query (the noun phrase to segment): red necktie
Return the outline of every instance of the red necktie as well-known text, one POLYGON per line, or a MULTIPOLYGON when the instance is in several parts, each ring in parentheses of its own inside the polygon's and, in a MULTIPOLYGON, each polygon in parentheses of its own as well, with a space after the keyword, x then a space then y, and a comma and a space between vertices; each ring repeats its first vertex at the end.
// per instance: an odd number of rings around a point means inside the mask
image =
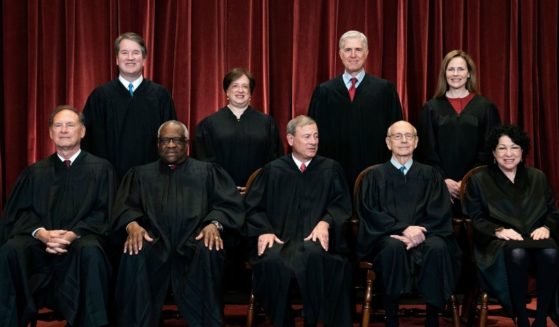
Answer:
POLYGON ((357 78, 353 77, 352 79, 351 77, 351 83, 352 83, 349 89, 349 93, 350 101, 353 102, 355 96, 356 90, 356 88, 357 78))
POLYGON ((64 160, 64 163, 66 167, 70 167, 71 163, 71 161, 69 160, 64 160))
POLYGON ((304 172, 306 170, 306 166, 303 162, 300 167, 299 167, 301 172, 304 172))

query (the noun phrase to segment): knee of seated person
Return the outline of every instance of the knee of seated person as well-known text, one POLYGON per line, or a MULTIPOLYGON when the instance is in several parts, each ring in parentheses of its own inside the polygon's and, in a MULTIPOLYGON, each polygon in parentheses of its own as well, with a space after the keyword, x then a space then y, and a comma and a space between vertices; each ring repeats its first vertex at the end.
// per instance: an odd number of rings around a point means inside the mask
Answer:
POLYGON ((319 254, 321 255, 325 253, 326 252, 320 243, 321 242, 307 241, 305 242, 304 243, 304 250, 308 252, 312 255, 313 254, 319 254))
POLYGON ((406 246, 402 241, 392 238, 388 237, 383 241, 382 246, 381 252, 386 253, 391 253, 395 255, 406 255, 407 253, 406 246))
POLYGON ((25 245, 21 240, 16 237, 17 238, 12 238, 7 240, 7 242, 0 246, 0 256, 4 257, 16 255, 20 253, 25 250, 25 245))
POLYGON ((428 247, 429 251, 444 252, 446 252, 448 248, 446 242, 442 239, 438 237, 430 237, 425 240, 425 246, 428 247))
POLYGON ((513 249, 509 249, 508 254, 509 260, 516 261, 521 261, 526 260, 526 259, 528 255, 527 250, 524 248, 511 248, 513 249))
POLYGON ((559 252, 558 249, 554 248, 544 248, 546 249, 542 249, 541 253, 548 261, 552 261, 554 262, 558 261, 559 256, 559 252))

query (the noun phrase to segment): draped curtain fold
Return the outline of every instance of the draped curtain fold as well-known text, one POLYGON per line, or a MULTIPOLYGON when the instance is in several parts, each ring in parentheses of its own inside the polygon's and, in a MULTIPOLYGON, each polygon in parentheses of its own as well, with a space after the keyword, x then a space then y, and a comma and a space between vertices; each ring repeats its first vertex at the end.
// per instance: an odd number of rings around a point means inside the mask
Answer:
POLYGON ((258 109, 274 116, 280 126, 296 115, 305 113, 315 86, 343 72, 343 67, 338 58, 338 39, 345 30, 356 29, 368 35, 370 55, 366 65, 367 71, 395 83, 403 104, 405 117, 414 124, 424 102, 433 96, 441 59, 449 50, 460 48, 471 54, 477 64, 480 92, 497 104, 504 122, 519 124, 531 137, 533 146, 527 162, 545 171, 551 182, 556 196, 559 195, 558 98, 558 29, 559 5, 555 0, 522 1, 518 0, 324 0, 320 1, 274 0, 31 0, 27 1, 3 0, 1 10, 1 68, 0 101, 2 102, 0 143, 0 206, 26 166, 52 153, 54 149, 48 136, 47 117, 56 105, 67 103, 82 109, 87 97, 94 87, 116 77, 113 41, 121 33, 134 30, 146 39, 149 53, 145 71, 146 77, 166 86, 172 92, 180 121, 184 121, 193 133, 197 122, 226 104, 222 83, 223 75, 233 67, 242 66, 252 71, 257 82, 251 103, 258 109))

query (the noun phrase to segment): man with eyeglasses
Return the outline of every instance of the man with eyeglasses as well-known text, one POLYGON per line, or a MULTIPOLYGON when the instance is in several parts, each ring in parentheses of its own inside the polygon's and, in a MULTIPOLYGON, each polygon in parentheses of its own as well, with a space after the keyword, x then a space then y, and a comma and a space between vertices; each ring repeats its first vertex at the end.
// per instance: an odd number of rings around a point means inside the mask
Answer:
POLYGON ((173 295, 179 309, 189 326, 222 326, 221 282, 224 259, 222 233, 227 230, 239 230, 244 222, 244 209, 240 194, 236 191, 235 184, 226 172, 216 164, 195 160, 186 156, 188 133, 186 126, 180 122, 173 120, 162 124, 158 131, 158 148, 160 159, 153 163, 132 168, 124 177, 119 188, 113 212, 113 230, 121 239, 125 238, 116 285, 116 307, 118 326, 158 326, 162 308, 169 289, 173 295))
POLYGON ((375 270, 384 286, 383 300, 386 312, 386 326, 398 326, 398 301, 401 295, 417 290, 427 304, 426 326, 438 326, 438 315, 454 289, 459 269, 459 249, 452 233, 450 197, 440 173, 432 167, 413 160, 413 153, 418 144, 416 129, 407 121, 398 121, 389 127, 386 139, 387 148, 393 152, 390 161, 372 168, 364 177, 359 191, 357 212, 360 220, 357 243, 357 253, 359 258, 367 258, 373 261, 375 270))

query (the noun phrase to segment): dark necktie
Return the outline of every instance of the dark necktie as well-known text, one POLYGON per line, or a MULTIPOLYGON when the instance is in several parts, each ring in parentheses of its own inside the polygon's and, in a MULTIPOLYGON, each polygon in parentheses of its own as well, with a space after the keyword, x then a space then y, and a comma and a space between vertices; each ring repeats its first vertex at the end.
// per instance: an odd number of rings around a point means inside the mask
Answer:
POLYGON ((304 164, 303 162, 299 168, 302 173, 305 172, 306 168, 305 162, 304 164))
POLYGON ((170 169, 171 170, 175 170, 176 168, 176 164, 170 164, 168 165, 170 169))
POLYGON ((71 161, 69 160, 65 160, 63 161, 66 167, 70 167, 71 165, 71 161))
POLYGON ((128 86, 129 92, 132 97, 134 92, 134 87, 132 83, 131 82, 128 86))
POLYGON ((405 175, 406 167, 404 166, 402 166, 398 169, 402 172, 401 173, 405 175))
POLYGON ((349 89, 349 93, 350 101, 353 102, 355 96, 356 90, 356 88, 357 78, 353 77, 352 79, 351 77, 351 83, 352 83, 349 89))

